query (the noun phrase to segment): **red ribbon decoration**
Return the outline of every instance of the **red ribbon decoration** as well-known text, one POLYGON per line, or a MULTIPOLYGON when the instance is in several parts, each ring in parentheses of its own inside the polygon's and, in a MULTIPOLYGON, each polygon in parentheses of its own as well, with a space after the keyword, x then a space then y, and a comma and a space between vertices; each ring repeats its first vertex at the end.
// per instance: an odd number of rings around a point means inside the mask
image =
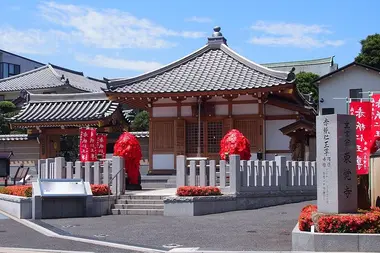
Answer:
POLYGON ((369 168, 370 145, 372 138, 371 130, 373 123, 371 127, 371 110, 372 105, 371 102, 364 102, 354 101, 350 103, 350 108, 349 113, 356 116, 356 132, 357 154, 357 174, 359 175, 368 174, 369 168))

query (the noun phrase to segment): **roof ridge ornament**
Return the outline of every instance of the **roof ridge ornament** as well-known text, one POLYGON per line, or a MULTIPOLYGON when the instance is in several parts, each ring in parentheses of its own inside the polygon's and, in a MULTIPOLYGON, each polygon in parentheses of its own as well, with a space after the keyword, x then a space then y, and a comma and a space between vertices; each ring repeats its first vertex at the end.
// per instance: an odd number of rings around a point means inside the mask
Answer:
POLYGON ((208 43, 206 44, 213 45, 218 45, 223 44, 227 45, 227 41, 223 35, 220 31, 221 31, 221 27, 217 26, 216 25, 213 29, 214 31, 212 35, 208 39, 208 43))

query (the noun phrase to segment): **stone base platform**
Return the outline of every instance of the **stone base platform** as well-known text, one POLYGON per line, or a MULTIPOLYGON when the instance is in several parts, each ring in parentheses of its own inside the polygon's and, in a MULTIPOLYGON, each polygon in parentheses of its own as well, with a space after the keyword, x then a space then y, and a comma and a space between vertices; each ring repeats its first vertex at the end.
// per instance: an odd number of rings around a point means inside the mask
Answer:
POLYGON ((250 193, 241 193, 237 195, 206 196, 186 197, 170 196, 164 199, 164 216, 196 216, 240 210, 249 210, 272 206, 294 203, 310 200, 316 200, 316 192, 314 191, 300 193, 300 192, 285 191, 283 192, 272 192, 250 193))
POLYGON ((292 251, 304 251, 327 252, 379 252, 380 246, 380 234, 360 234, 338 233, 316 233, 300 231, 297 224, 292 232, 292 251))

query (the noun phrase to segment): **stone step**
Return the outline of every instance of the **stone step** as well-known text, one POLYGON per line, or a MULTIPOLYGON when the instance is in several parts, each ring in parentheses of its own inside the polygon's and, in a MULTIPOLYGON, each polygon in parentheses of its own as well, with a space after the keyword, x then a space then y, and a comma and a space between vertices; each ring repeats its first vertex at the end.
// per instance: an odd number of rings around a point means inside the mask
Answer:
POLYGON ((167 196, 153 195, 133 195, 125 194, 120 196, 120 199, 137 200, 147 199, 152 200, 162 200, 167 196))
POLYGON ((115 204, 114 208, 117 209, 159 209, 163 210, 164 208, 164 204, 162 203, 160 204, 115 204))
POLYGON ((112 214, 115 215, 162 215, 164 214, 164 210, 158 209, 112 209, 112 214))
POLYGON ((163 204, 163 200, 159 200, 145 199, 118 199, 117 202, 117 204, 163 204))

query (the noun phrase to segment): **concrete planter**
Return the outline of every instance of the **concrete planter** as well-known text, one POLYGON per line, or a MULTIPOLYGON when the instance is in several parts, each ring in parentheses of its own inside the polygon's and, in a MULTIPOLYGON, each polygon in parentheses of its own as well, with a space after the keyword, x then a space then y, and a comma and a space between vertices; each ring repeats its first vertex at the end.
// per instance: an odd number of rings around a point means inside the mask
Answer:
POLYGON ((227 212, 236 210, 236 196, 221 195, 223 196, 207 196, 185 197, 169 197, 164 200, 164 216, 198 216, 208 214, 227 212))
POLYGON ((21 219, 31 219, 32 215, 32 200, 31 198, 15 196, 3 194, 0 194, 0 210, 1 210, 14 216, 21 219))
POLYGON ((297 224, 292 233, 292 251, 305 251, 328 252, 378 252, 380 245, 380 234, 366 234, 334 233, 315 233, 300 231, 297 224))
MULTIPOLYGON (((22 197, 3 194, 0 194, 0 210, 1 210, 11 215, 21 219, 32 219, 32 198, 22 197)), ((108 196, 93 196, 93 206, 92 208, 93 212, 93 216, 100 216, 109 214, 108 211, 108 196)), ((110 196, 110 201, 111 205, 116 203, 116 196, 110 196)))
POLYGON ((164 216, 196 216, 240 210, 248 210, 291 203, 293 203, 316 199, 316 191, 301 192, 287 191, 285 192, 267 192, 245 193, 241 193, 233 195, 209 196, 185 197, 169 197, 164 199, 164 216))
MULTIPOLYGON (((101 216, 110 214, 108 211, 109 207, 108 196, 94 196, 93 199, 93 215, 96 216, 101 216)), ((112 195, 114 196, 110 196, 110 204, 113 205, 116 203, 116 196, 112 195)))

